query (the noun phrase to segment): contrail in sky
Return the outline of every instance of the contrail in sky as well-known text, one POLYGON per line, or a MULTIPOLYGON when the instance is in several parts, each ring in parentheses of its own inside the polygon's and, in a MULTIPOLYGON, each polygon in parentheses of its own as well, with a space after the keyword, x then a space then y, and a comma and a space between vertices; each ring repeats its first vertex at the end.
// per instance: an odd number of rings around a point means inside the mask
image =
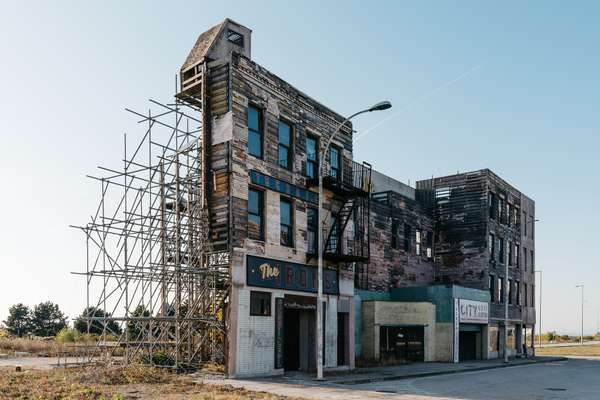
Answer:
POLYGON ((457 77, 451 80, 446 82, 427 93, 416 98, 400 109, 394 113, 381 120, 372 126, 355 136, 354 139, 356 141, 363 138, 368 134, 386 122, 396 117, 407 110, 416 105, 423 102, 441 90, 461 80, 473 72, 480 68, 481 68, 482 64, 478 64, 463 73, 457 77))

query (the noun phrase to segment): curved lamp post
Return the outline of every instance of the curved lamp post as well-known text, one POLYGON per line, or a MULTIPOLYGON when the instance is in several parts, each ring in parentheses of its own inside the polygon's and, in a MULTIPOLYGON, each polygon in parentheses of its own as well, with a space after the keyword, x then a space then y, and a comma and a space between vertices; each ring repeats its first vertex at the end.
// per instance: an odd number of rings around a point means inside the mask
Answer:
POLYGON ((318 217, 318 289, 316 317, 317 333, 317 379, 323 379, 323 321, 322 317, 323 313, 322 306, 323 282, 323 239, 322 235, 323 221, 322 217, 323 187, 323 177, 325 158, 333 138, 341 129, 345 124, 358 115, 369 112, 386 110, 392 107, 390 101, 382 101, 367 109, 354 113, 337 126, 336 130, 331 134, 327 142, 320 155, 318 171, 318 184, 319 194, 318 217))

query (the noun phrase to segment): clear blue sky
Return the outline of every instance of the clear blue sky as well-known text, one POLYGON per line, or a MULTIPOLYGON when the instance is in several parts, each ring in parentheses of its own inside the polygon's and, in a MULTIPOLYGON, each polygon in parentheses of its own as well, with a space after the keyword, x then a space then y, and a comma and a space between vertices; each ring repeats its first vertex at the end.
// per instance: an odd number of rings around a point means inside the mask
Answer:
POLYGON ((460 171, 489 167, 535 200, 540 221, 537 230, 537 267, 544 270, 544 329, 575 333, 579 330, 579 293, 574 285, 586 283, 586 331, 595 330, 600 309, 600 271, 597 255, 599 180, 600 30, 600 4, 596 2, 399 2, 342 2, 323 5, 321 1, 283 2, 240 1, 184 2, 17 2, 4 3, 0 17, 1 173, 3 187, 0 202, 3 217, 0 233, 0 320, 4 320, 9 305, 20 301, 31 305, 48 299, 57 302, 72 318, 81 311, 85 299, 83 279, 68 273, 85 269, 84 236, 66 225, 85 223, 96 206, 100 188, 84 177, 99 165, 119 166, 123 130, 131 128, 132 119, 122 108, 148 109, 148 97, 168 101, 173 92, 175 75, 199 34, 228 16, 253 29, 253 59, 342 114, 348 114, 385 98, 395 104, 392 112, 362 116, 354 125, 359 132, 377 126, 355 144, 355 157, 405 182, 460 171), (376 124, 393 112, 395 117, 376 124))

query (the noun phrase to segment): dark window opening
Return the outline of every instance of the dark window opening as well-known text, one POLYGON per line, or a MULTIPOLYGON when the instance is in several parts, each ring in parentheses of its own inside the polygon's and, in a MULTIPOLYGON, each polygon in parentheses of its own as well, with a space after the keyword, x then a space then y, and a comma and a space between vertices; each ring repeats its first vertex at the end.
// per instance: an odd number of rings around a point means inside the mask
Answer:
POLYGON ((306 173, 307 176, 312 179, 316 179, 318 171, 318 142, 316 138, 311 136, 307 136, 306 141, 306 152, 307 156, 306 173))
POLYGON ((513 281, 509 279, 508 284, 508 304, 513 304, 513 281))
POLYGON ((243 35, 239 33, 232 30, 228 30, 227 37, 228 41, 232 43, 243 47, 244 45, 244 39, 243 35))
POLYGON ((249 189, 248 204, 248 237, 252 239, 263 240, 264 236, 263 211, 263 192, 253 189, 249 189))
POLYGON ((502 238, 500 239, 499 240, 499 262, 503 264, 505 261, 504 239, 502 238))
POLYGON ((293 207, 291 202, 282 198, 280 201, 280 222, 281 244, 289 247, 293 247, 293 207))
POLYGON ((408 252, 410 251, 411 247, 411 226, 407 224, 404 224, 404 250, 408 252))
POLYGON ((262 111, 254 106, 249 106, 247 113, 248 139, 248 153, 256 157, 261 158, 263 157, 263 130, 262 111))
POLYGON ((500 278, 502 277, 498 278, 498 302, 500 303, 504 303, 505 301, 505 291, 504 278, 500 278))
POLYGON ((318 220, 318 213, 317 209, 313 208, 307 208, 307 240, 308 238, 307 249, 308 253, 312 254, 316 254, 318 249, 317 248, 318 244, 317 240, 318 220))
POLYGON ((281 167, 291 170, 292 168, 293 157, 292 146, 292 130, 291 125, 283 121, 279 121, 279 129, 278 127, 279 135, 278 162, 281 167))
POLYGON ((491 302, 495 302, 496 293, 495 282, 495 278, 493 275, 489 275, 489 286, 490 298, 491 302))
POLYGON ((392 364, 401 363, 409 361, 415 361, 420 362, 424 361, 424 327, 408 327, 386 326, 380 326, 380 356, 382 364, 392 364))
POLYGON ((250 316, 271 316, 271 292, 250 291, 250 316))
POLYGON ((399 221, 396 219, 392 219, 392 226, 391 231, 392 229, 391 244, 392 248, 397 249, 399 248, 399 237, 398 239, 399 231, 399 221))
POLYGON ((516 281, 518 282, 515 282, 516 299, 516 303, 519 307, 521 304, 521 299, 520 286, 520 282, 516 281))

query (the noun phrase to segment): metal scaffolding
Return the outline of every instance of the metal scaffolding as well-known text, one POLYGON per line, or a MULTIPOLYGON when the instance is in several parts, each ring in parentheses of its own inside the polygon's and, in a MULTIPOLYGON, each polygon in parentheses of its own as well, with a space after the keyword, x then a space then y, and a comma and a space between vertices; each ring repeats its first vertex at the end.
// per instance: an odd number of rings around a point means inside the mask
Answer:
POLYGON ((209 218, 203 173, 202 122, 200 107, 176 99, 173 104, 163 104, 150 100, 155 112, 148 111, 147 115, 127 109, 144 128, 142 137, 132 153, 128 153, 127 135, 124 135, 123 163, 122 170, 99 167, 105 177, 88 176, 101 185, 101 198, 94 214, 86 225, 77 227, 85 233, 87 260, 85 275, 87 311, 84 316, 89 331, 102 330, 93 353, 94 358, 108 358, 126 363, 136 362, 173 365, 193 368, 208 362, 225 364, 226 360, 227 305, 230 284, 229 253, 225 251, 213 251, 209 239, 209 218))

